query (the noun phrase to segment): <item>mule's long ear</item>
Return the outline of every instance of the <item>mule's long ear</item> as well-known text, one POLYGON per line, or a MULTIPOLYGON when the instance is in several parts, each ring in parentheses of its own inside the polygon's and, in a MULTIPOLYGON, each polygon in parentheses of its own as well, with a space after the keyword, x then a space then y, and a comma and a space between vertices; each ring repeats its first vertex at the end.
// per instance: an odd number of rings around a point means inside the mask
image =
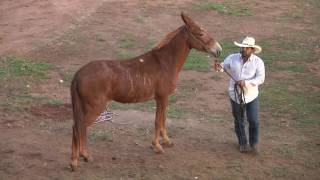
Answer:
POLYGON ((187 15, 186 16, 184 12, 181 12, 181 17, 185 24, 188 28, 190 30, 195 33, 200 32, 201 30, 200 26, 189 17, 187 15))

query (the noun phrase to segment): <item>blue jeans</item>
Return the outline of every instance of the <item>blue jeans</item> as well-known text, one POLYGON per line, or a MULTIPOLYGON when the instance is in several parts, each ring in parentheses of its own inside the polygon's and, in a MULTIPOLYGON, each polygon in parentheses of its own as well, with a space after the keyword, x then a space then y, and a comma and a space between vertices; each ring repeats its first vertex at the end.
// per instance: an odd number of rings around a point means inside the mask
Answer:
POLYGON ((245 129, 245 113, 246 113, 248 124, 249 122, 249 142, 250 146, 252 146, 258 144, 259 138, 259 119, 258 115, 259 111, 259 103, 258 96, 257 98, 250 102, 245 105, 245 110, 242 114, 241 112, 240 105, 230 99, 232 108, 232 113, 234 118, 235 132, 237 136, 240 145, 246 145, 247 143, 247 139, 245 129), (242 115, 242 117, 241 118, 241 113, 242 115))

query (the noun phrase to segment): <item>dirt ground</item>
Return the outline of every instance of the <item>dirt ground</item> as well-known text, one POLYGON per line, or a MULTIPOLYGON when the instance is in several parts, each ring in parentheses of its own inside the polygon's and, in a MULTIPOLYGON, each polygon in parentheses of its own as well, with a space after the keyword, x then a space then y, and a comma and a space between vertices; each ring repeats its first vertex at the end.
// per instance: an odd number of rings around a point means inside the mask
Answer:
MULTIPOLYGON (((295 152, 294 157, 289 157, 277 151, 284 146, 292 146, 299 149, 300 145, 295 143, 303 136, 294 128, 282 128, 275 134, 270 134, 270 112, 261 110, 261 156, 239 153, 233 132, 233 125, 226 90, 229 81, 225 75, 212 72, 182 71, 177 91, 185 92, 184 88, 191 92, 189 97, 178 100, 182 107, 198 110, 211 118, 196 115, 181 119, 168 118, 167 125, 174 147, 165 149, 165 154, 156 154, 149 148, 152 140, 154 124, 154 113, 132 109, 124 110, 115 110, 119 115, 114 117, 112 122, 106 122, 90 127, 89 149, 95 161, 87 163, 82 161, 80 166, 76 172, 71 172, 69 166, 71 151, 72 116, 68 86, 59 83, 65 72, 73 72, 88 62, 98 59, 116 59, 119 55, 119 41, 126 39, 134 39, 135 46, 129 52, 137 55, 147 51, 148 42, 158 42, 168 33, 183 25, 179 14, 182 10, 204 26, 218 40, 238 40, 247 34, 257 37, 257 41, 271 39, 276 35, 286 35, 293 31, 316 31, 317 9, 306 6, 303 19, 282 22, 279 17, 289 9, 297 11, 301 8, 291 1, 254 1, 250 0, 236 1, 249 6, 255 16, 245 17, 235 17, 213 11, 201 11, 194 8, 197 0, 171 0, 159 1, 137 0, 102 0, 98 1, 82 0, 1 0, 0 5, 0 53, 2 57, 13 54, 34 59, 44 59, 56 67, 48 74, 50 78, 30 86, 29 93, 63 100, 62 105, 33 105, 20 112, 11 111, 4 108, 0 108, 0 180, 25 179, 153 179, 318 179, 320 174, 318 153, 311 167, 307 166, 306 157, 310 158, 306 150, 295 152)), ((0 101, 10 96, 9 91, 1 92, 0 101)), ((272 81, 273 76, 267 73, 267 81, 272 81)))

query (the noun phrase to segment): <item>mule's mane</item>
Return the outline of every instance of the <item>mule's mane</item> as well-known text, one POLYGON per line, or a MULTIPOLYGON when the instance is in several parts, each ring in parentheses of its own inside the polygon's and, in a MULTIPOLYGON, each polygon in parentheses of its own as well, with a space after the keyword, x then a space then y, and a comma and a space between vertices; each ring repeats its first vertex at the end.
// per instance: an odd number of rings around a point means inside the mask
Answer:
POLYGON ((173 31, 169 33, 164 37, 166 38, 164 38, 159 42, 161 43, 158 43, 154 49, 159 49, 163 47, 169 43, 180 31, 184 26, 182 26, 173 31))

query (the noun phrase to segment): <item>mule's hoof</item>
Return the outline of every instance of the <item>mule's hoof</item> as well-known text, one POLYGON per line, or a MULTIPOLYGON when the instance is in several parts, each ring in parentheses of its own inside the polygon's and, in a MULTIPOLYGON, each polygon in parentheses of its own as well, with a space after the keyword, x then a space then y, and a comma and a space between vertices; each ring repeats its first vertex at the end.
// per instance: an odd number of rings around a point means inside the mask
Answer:
POLYGON ((155 153, 160 154, 164 153, 164 151, 161 145, 159 144, 155 145, 153 145, 152 148, 155 153))
POLYGON ((81 154, 81 157, 83 157, 83 159, 85 162, 89 162, 93 161, 92 155, 91 157, 87 152, 84 156, 84 154, 81 154))
POLYGON ((93 160, 92 156, 88 155, 87 156, 83 156, 85 162, 92 162, 93 160))
POLYGON ((72 161, 70 164, 71 171, 75 171, 79 163, 77 162, 79 161, 72 161))
POLYGON ((166 148, 169 148, 175 146, 173 145, 175 144, 170 141, 164 141, 161 145, 166 148))

